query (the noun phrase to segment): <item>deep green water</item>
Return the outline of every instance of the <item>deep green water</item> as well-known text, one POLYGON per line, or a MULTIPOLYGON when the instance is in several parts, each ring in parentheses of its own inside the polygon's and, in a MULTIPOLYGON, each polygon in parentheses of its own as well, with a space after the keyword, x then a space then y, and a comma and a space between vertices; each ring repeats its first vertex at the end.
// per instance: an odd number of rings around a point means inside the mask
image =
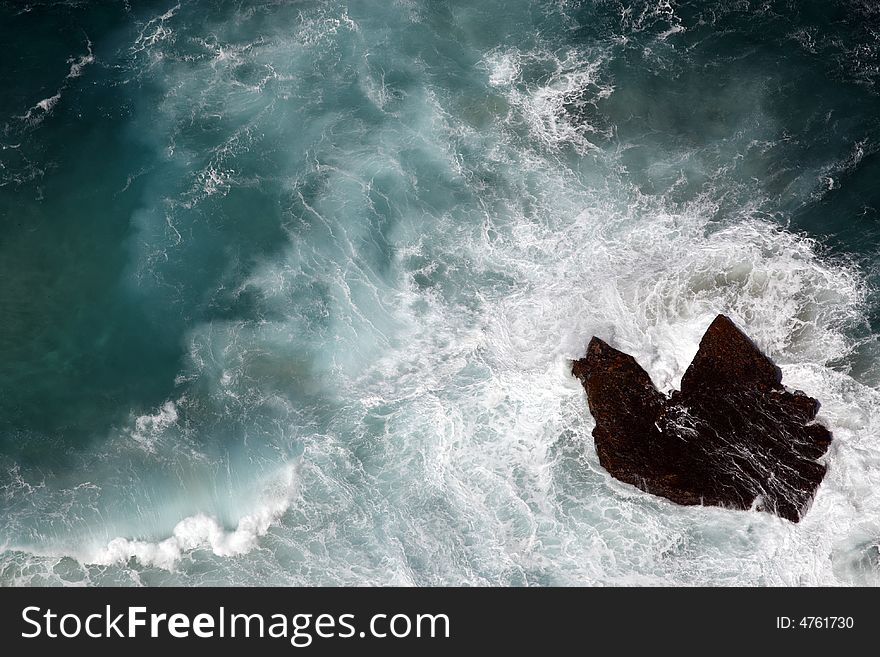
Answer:
POLYGON ((880 370, 878 363, 880 203, 880 7, 870 2, 667 2, 201 1, 0 3, 0 584, 877 584, 880 580, 880 370), (783 368, 786 383, 819 398, 836 441, 828 457, 829 473, 811 510, 798 526, 764 514, 677 507, 614 482, 597 464, 584 395, 566 365, 595 333, 637 356, 662 388, 676 385, 715 313, 728 312, 783 368))

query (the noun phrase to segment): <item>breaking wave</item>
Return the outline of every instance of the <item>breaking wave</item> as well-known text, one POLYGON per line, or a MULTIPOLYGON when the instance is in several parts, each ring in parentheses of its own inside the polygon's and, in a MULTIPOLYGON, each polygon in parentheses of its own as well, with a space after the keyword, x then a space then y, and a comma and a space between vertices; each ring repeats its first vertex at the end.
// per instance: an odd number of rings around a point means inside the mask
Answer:
MULTIPOLYGON (((635 128, 630 115, 644 108, 636 90, 655 81, 627 81, 629 58, 645 56, 674 85, 688 56, 675 43, 701 27, 669 3, 644 3, 643 11, 592 16, 607 31, 584 37, 587 19, 566 3, 515 3, 501 10, 414 3, 359 8, 345 3, 221 5, 203 21, 195 3, 181 2, 157 14, 126 17, 128 40, 112 53, 129 92, 124 130, 146 153, 112 186, 112 195, 135 194, 119 287, 184 346, 160 396, 124 407, 58 468, 37 468, 6 454, 0 488, 4 521, 0 581, 10 584, 391 584, 412 585, 821 584, 880 583, 880 393, 863 349, 871 344, 872 287, 864 263, 791 225, 792 207, 822 201, 814 190, 859 166, 870 142, 816 165, 808 185, 786 173, 780 188, 732 165, 747 154, 791 147, 791 136, 769 137, 781 119, 761 105, 724 125, 709 111, 689 115, 700 135, 635 128), (709 322, 719 311, 730 315, 783 368, 784 382, 823 401, 820 418, 835 433, 825 480, 809 513, 798 526, 761 513, 679 507, 614 481, 597 463, 583 390, 568 370, 594 333, 637 358, 662 390, 676 387, 709 322), (511 24, 528 26, 516 44, 499 41, 511 24)), ((70 81, 104 52, 94 32, 86 54, 70 60, 70 81)), ((28 111, 27 120, 61 110, 61 91, 28 111)))

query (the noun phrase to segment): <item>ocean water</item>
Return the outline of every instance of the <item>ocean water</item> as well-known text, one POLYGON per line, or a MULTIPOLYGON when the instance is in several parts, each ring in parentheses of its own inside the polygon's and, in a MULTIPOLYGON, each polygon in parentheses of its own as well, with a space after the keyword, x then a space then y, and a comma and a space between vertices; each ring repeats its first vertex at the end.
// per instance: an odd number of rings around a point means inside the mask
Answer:
POLYGON ((880 585, 880 295, 880 8, 869 0, 698 2, 657 1, 188 0, 96 2, 0 1, 0 585, 373 585, 880 585), (705 328, 718 311, 729 314, 783 368, 784 382, 821 400, 820 418, 834 433, 827 476, 803 521, 797 525, 764 513, 680 507, 615 481, 597 463, 584 391, 568 370, 593 334, 636 356, 663 390, 677 386, 705 328))

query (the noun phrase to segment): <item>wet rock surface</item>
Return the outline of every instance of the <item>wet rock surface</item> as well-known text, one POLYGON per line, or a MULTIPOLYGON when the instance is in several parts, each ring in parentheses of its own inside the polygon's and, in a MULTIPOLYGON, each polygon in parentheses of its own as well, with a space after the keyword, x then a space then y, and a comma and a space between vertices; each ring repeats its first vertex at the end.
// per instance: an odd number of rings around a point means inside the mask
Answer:
POLYGON ((682 379, 681 390, 666 396, 658 390, 635 359, 593 336, 585 357, 573 363, 572 373, 582 381, 596 425, 593 436, 601 465, 616 479, 684 505, 714 505, 744 509, 754 506, 797 523, 806 511, 827 469, 816 460, 827 451, 833 436, 815 418, 820 403, 802 392, 785 390, 779 368, 727 317, 719 314, 703 336, 698 351, 682 379))

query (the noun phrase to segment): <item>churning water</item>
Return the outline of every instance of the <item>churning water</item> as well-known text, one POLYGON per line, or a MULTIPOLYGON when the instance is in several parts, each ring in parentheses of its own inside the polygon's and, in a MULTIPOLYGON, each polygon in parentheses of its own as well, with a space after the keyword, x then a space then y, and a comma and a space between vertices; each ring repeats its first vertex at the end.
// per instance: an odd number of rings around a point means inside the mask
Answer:
POLYGON ((880 12, 870 0, 767 2, 311 0, 0 3, 0 584, 400 584, 405 585, 880 584, 880 379, 876 282, 880 253, 880 12), (764 513, 680 507, 615 481, 598 466, 583 389, 568 371, 593 333, 637 357, 662 389, 676 387, 706 327, 718 311, 729 314, 784 370, 784 382, 821 400, 820 419, 834 431, 828 474, 804 520, 796 525, 764 513))

